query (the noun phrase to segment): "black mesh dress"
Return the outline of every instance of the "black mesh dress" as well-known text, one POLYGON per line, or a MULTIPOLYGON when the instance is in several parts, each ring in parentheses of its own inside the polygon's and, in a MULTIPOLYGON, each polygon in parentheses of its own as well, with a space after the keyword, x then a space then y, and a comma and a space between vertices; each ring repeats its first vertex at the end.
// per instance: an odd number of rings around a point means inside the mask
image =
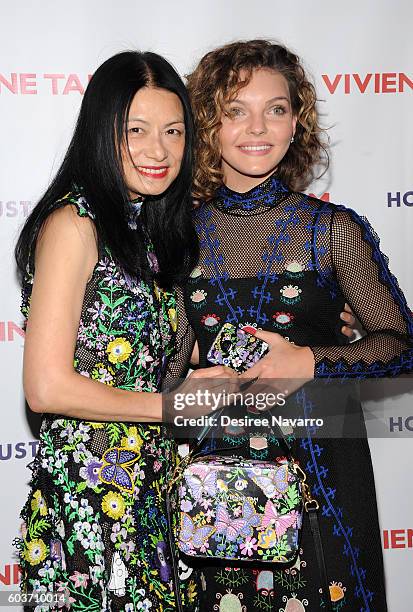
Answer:
MULTIPOLYGON (((367 221, 351 210, 290 191, 273 176, 243 195, 222 187, 216 199, 196 210, 195 219, 201 245, 200 264, 193 272, 181 301, 179 350, 169 370, 176 376, 183 374, 195 337, 199 344, 201 368, 208 366, 206 354, 218 330, 227 321, 242 326, 247 325, 279 333, 297 345, 310 346, 315 356, 315 377, 335 379, 392 376, 411 370, 413 365, 413 321, 405 299, 379 248, 377 238, 367 221), (349 345, 341 332, 340 314, 347 300, 367 332, 365 337, 349 345)), ((351 439, 318 439, 310 436, 295 440, 295 455, 305 469, 320 504, 321 527, 334 610, 386 612, 382 556, 373 473, 367 438, 363 436, 351 439)), ((315 611, 324 608, 312 539, 305 520, 299 558, 292 569, 270 571, 265 567, 231 569, 222 567, 204 567, 201 575, 199 609, 206 612, 211 610, 236 611, 274 610, 281 612, 315 611)), ((224 431, 224 439, 234 445, 245 443, 245 435, 224 431)), ((270 438, 267 451, 272 458, 280 454, 279 440, 270 438)), ((305 415, 312 411, 301 394, 297 394, 297 404, 305 415)), ((365 432, 361 409, 358 404, 356 408, 361 424, 361 433, 365 432)), ((246 443, 246 452, 252 452, 246 443)))

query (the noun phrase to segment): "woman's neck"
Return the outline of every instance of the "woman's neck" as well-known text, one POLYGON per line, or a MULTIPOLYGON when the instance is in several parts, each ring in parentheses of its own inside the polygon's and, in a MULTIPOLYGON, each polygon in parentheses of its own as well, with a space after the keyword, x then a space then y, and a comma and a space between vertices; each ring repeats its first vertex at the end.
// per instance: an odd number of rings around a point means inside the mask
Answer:
POLYGON ((231 190, 238 193, 245 193, 256 187, 261 184, 269 177, 273 174, 275 170, 273 168, 270 172, 264 175, 254 176, 245 175, 238 173, 236 174, 225 172, 223 182, 226 187, 231 190))

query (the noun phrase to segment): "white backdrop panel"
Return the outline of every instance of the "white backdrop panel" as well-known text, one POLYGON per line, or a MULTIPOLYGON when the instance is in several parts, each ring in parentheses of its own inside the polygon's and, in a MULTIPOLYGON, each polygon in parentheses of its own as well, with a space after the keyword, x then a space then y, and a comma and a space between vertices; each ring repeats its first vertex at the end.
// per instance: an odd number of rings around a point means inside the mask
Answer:
MULTIPOLYGON (((318 195, 329 192, 331 201, 348 205, 367 215, 382 239, 383 250, 390 255, 391 269, 397 276, 410 304, 413 300, 413 285, 410 262, 410 241, 413 212, 412 153, 411 140, 413 116, 411 112, 413 87, 411 22, 413 17, 412 4, 400 0, 348 1, 339 5, 318 0, 289 3, 277 0, 226 0, 159 2, 95 0, 1 2, 0 75, 1 138, 0 191, 0 362, 2 419, 0 433, 0 478, 2 494, 0 544, 0 589, 9 589, 19 581, 11 544, 18 527, 18 514, 27 494, 28 465, 36 448, 36 422, 30 427, 24 406, 21 382, 21 364, 24 339, 19 332, 21 321, 19 310, 20 291, 15 276, 12 252, 18 229, 57 168, 69 140, 84 88, 96 67, 115 52, 133 48, 156 51, 171 60, 184 75, 207 50, 237 38, 269 37, 285 43, 303 57, 316 84, 326 127, 331 125, 332 163, 330 172, 309 190, 318 195)), ((392 439, 376 439, 371 442, 382 526, 390 612, 409 612, 413 598, 411 575, 413 549, 411 512, 413 493, 409 486, 413 452, 411 440, 399 440, 395 431, 392 439)), ((408 396, 404 400, 404 418, 413 415, 408 396)), ((397 417, 401 412, 396 406, 391 412, 397 417)), ((404 434, 413 435, 404 425, 404 434)))

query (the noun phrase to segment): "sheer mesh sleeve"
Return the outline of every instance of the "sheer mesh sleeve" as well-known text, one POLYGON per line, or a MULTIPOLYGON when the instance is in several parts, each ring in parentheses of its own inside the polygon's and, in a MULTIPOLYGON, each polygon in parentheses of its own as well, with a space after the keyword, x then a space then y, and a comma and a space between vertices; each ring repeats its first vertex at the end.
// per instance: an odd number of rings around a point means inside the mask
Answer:
POLYGON ((347 301, 351 306, 366 332, 366 336, 346 346, 311 347, 315 357, 315 377, 336 377, 393 376, 413 369, 413 319, 403 294, 399 287, 396 279, 389 270, 387 257, 380 251, 378 237, 366 220, 350 210, 338 206, 332 220, 330 243, 332 264, 339 284, 347 301))
POLYGON ((195 334, 187 318, 184 305, 183 289, 177 287, 177 305, 178 323, 176 339, 176 345, 174 353, 169 361, 163 383, 163 388, 169 388, 173 386, 179 378, 184 378, 187 374, 189 367, 190 358, 195 344, 195 334))

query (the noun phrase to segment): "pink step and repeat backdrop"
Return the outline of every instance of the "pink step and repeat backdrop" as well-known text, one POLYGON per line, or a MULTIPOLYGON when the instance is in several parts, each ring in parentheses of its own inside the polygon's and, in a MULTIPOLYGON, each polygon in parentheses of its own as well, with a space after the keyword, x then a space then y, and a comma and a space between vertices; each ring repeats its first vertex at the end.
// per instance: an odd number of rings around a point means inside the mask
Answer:
MULTIPOLYGON (((18 230, 57 168, 72 131, 82 96, 90 75, 102 61, 118 51, 134 48, 159 52, 172 61, 182 75, 188 72, 206 51, 233 39, 263 37, 282 41, 302 56, 315 81, 325 124, 331 126, 332 166, 329 175, 312 185, 309 191, 334 202, 347 204, 368 217, 378 233, 409 303, 413 305, 413 280, 411 272, 411 240, 413 225, 412 129, 413 125, 413 39, 411 35, 413 5, 406 0, 386 0, 328 3, 322 0, 286 2, 278 0, 212 0, 201 2, 187 0, 147 2, 136 0, 73 0, 69 1, 30 0, 1 3, 0 10, 0 283, 0 373, 1 395, 0 441, 1 520, 0 525, 0 590, 16 589, 20 576, 11 541, 18 531, 18 515, 27 495, 28 465, 37 451, 37 421, 25 408, 21 380, 24 337, 19 309, 20 291, 16 278, 12 253, 18 230)), ((399 392, 369 423, 378 497, 390 612, 407 612, 412 609, 413 593, 413 494, 411 481, 413 421, 412 394, 399 392), (373 426, 379 420, 387 436, 377 437, 373 426)), ((372 400, 365 408, 372 415, 378 403, 372 400)))

